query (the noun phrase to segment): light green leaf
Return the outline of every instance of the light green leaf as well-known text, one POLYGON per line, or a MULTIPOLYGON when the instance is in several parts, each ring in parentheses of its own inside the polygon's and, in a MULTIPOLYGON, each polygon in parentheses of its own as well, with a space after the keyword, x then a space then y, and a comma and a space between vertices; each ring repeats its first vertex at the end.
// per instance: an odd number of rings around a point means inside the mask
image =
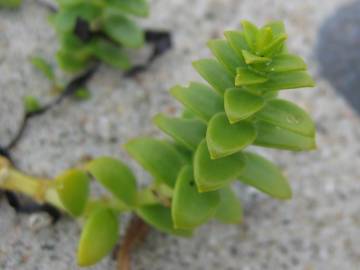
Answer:
POLYGON ((33 66, 37 68, 45 77, 51 81, 53 81, 55 80, 55 76, 53 68, 44 58, 35 56, 30 59, 30 60, 33 66))
POLYGON ((264 76, 261 75, 249 70, 250 69, 244 68, 238 68, 237 71, 237 73, 235 81, 235 86, 238 87, 250 85, 263 83, 267 81, 268 81, 268 77, 264 76))
POLYGON ((96 55, 99 59, 108 64, 115 67, 120 69, 127 70, 131 67, 131 64, 129 58, 125 52, 118 46, 115 46, 114 44, 102 39, 96 39, 91 43, 90 47, 92 50, 94 55, 96 55))
POLYGON ((247 45, 246 41, 242 32, 238 31, 226 31, 224 34, 226 39, 229 43, 233 50, 237 52, 238 56, 243 57, 242 52, 242 50, 250 50, 249 46, 247 45))
POLYGON ((267 102, 265 107, 260 111, 256 114, 256 118, 262 120, 279 127, 285 129, 298 133, 305 136, 314 137, 315 135, 315 125, 313 121, 309 115, 304 110, 293 103, 285 100, 279 99, 272 99, 267 102))
POLYGON ((285 45, 285 41, 287 40, 287 36, 286 34, 282 34, 280 35, 273 39, 274 40, 259 53, 262 55, 267 56, 271 56, 277 53, 280 53, 285 45))
POLYGON ((249 86, 249 89, 260 90, 264 92, 271 91, 275 91, 289 89, 293 89, 307 87, 313 87, 315 84, 312 78, 307 72, 303 71, 291 71, 293 72, 271 73, 269 75, 269 80, 266 82, 261 84, 249 86))
POLYGON ((144 43, 144 34, 141 28, 140 28, 132 21, 124 16, 117 14, 110 14, 104 18, 103 27, 104 32, 117 42, 121 44, 126 47, 137 48, 141 47, 144 43))
POLYGON ((228 88, 234 87, 234 76, 218 62, 213 59, 202 59, 197 61, 193 62, 193 66, 202 77, 220 94, 223 95, 224 91, 228 88))
POLYGON ((236 69, 239 67, 246 67, 246 66, 242 58, 243 57, 238 56, 236 52, 230 46, 227 41, 220 39, 215 39, 217 40, 212 40, 208 42, 208 47, 209 47, 216 58, 223 66, 229 70, 235 75, 236 73, 236 69))
POLYGON ((192 235, 192 231, 190 230, 179 229, 175 229, 172 219, 171 214, 171 210, 161 205, 150 205, 142 207, 137 210, 137 214, 147 223, 155 228, 160 231, 171 234, 188 237, 192 235))
POLYGON ((243 34, 246 41, 249 47, 253 50, 255 50, 256 46, 256 41, 258 33, 258 29, 255 25, 248 21, 244 20, 240 22, 242 23, 241 24, 243 29, 243 34))
POLYGON ((289 54, 281 54, 274 56, 272 59, 272 61, 268 67, 268 71, 275 72, 282 72, 297 71, 306 70, 307 67, 305 63, 301 57, 295 55, 289 54))
POLYGON ((272 21, 270 22, 263 27, 270 27, 272 30, 272 32, 275 37, 280 35, 286 33, 285 29, 285 25, 284 25, 283 21, 272 21))
POLYGON ((240 175, 240 181, 248 185, 252 186, 269 195, 275 198, 282 199, 290 199, 292 195, 291 189, 286 178, 283 175, 277 166, 276 166, 271 162, 260 156, 256 154, 248 152, 245 152, 244 154, 246 158, 246 165, 244 171, 240 175))
POLYGON ((235 193, 231 188, 230 186, 223 188, 219 190, 220 198, 220 203, 217 209, 215 214, 215 218, 221 222, 227 224, 237 224, 242 222, 243 218, 243 209, 241 203, 239 199, 235 193))
POLYGON ((257 132, 257 137, 254 144, 261 146, 282 149, 296 151, 315 150, 316 146, 315 138, 301 135, 297 133, 278 127, 263 121, 257 121, 255 125, 257 132))
POLYGON ((36 97, 32 96, 25 96, 23 99, 24 108, 26 113, 34 113, 40 110, 41 109, 41 105, 36 97))
POLYGON ((175 139, 179 143, 180 143, 186 147, 191 150, 196 150, 197 146, 200 142, 206 135, 206 125, 202 121, 194 119, 184 119, 165 116, 164 114, 159 114, 154 117, 154 121, 157 126, 163 131, 175 139))
POLYGON ((244 50, 242 51, 246 64, 257 64, 266 63, 271 61, 271 59, 266 57, 261 57, 251 53, 251 52, 244 50))
POLYGON ((86 168, 95 179, 99 182, 118 199, 127 204, 128 205, 134 205, 136 198, 136 181, 135 177, 129 167, 124 164, 120 161, 116 159, 109 157, 101 157, 91 161, 91 162, 87 164, 86 168))
POLYGON ((225 113, 218 113, 209 122, 207 131, 206 135, 206 139, 210 154, 212 159, 216 159, 231 155, 243 149, 249 145, 255 140, 256 136, 256 131, 251 122, 246 121, 242 121, 234 124, 230 124, 225 113))
POLYGON ((166 142, 150 138, 138 138, 132 140, 125 145, 125 147, 129 154, 143 166, 155 179, 163 182, 172 188, 174 186, 179 172, 185 163, 183 158, 172 145, 166 142))
POLYGON ((187 108, 197 116, 203 120, 207 122, 216 113, 224 110, 223 100, 220 95, 219 95, 206 85, 201 83, 192 82, 189 87, 175 86, 170 90, 171 94, 187 108))
POLYGON ((239 175, 243 169, 245 165, 244 157, 241 153, 237 153, 227 157, 214 160, 210 158, 209 151, 205 139, 200 144, 195 154, 194 161, 194 176, 199 192, 207 192, 219 189, 227 185, 239 175))
POLYGON ((259 111, 265 104, 264 99, 261 97, 253 94, 249 92, 242 89, 235 88, 231 88, 226 90, 224 97, 224 103, 225 111, 229 120, 231 124, 238 122, 247 118, 251 116, 255 113, 259 111))
POLYGON ((107 0, 105 1, 109 4, 108 8, 115 9, 119 9, 120 11, 130 13, 137 16, 147 17, 149 14, 149 8, 148 4, 146 0, 107 0))
POLYGON ((192 229, 203 224, 212 218, 220 202, 220 197, 218 192, 216 191, 201 193, 198 192, 194 179, 192 166, 184 166, 180 172, 175 187, 172 202, 172 216, 175 227, 185 229, 192 229))
POLYGON ((0 0, 0 8, 16 8, 20 6, 22 2, 22 0, 0 0))
POLYGON ((59 65, 62 69, 68 72, 77 72, 82 70, 89 66, 90 62, 91 62, 91 58, 83 58, 81 59, 73 53, 68 52, 68 51, 61 50, 56 54, 56 58, 59 65))
POLYGON ((83 212, 87 203, 89 194, 89 185, 90 179, 84 171, 77 169, 71 169, 64 172, 60 175, 56 177, 56 189, 62 203, 67 211, 74 216, 80 216, 83 212))
POLYGON ((97 208, 89 217, 86 222, 82 232, 79 244, 77 256, 78 264, 83 267, 87 266, 91 266, 99 261, 111 251, 114 247, 118 239, 118 222, 116 217, 112 210, 104 208, 97 208))
POLYGON ((269 26, 263 26, 258 32, 256 38, 256 48, 255 48, 257 52, 261 51, 266 45, 270 43, 273 38, 273 32, 271 27, 269 26))

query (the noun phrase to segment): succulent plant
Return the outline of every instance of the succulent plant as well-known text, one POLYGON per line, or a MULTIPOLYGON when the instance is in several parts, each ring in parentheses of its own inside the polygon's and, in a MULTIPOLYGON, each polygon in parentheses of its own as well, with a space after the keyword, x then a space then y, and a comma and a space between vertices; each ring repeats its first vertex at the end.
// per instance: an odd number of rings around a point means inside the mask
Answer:
POLYGON ((16 8, 18 7, 22 4, 22 0, 0 0, 0 8, 16 8))
POLYGON ((241 203, 232 186, 235 181, 240 181, 278 199, 290 199, 292 194, 289 184, 279 168, 270 161, 248 149, 252 145, 297 151, 311 150, 315 148, 315 126, 310 115, 293 103, 277 97, 280 90, 314 86, 314 82, 306 71, 306 65, 301 58, 288 52, 285 43, 287 38, 283 23, 276 21, 259 28, 247 21, 242 21, 242 31, 225 31, 225 39, 211 40, 208 45, 216 58, 197 60, 193 65, 198 72, 209 84, 192 82, 187 86, 175 86, 169 91, 185 107, 180 117, 171 117, 161 113, 154 117, 154 123, 171 138, 161 139, 147 137, 135 138, 124 145, 127 151, 155 180, 146 188, 137 188, 135 176, 125 163, 109 157, 101 157, 91 161, 83 167, 68 170, 51 182, 40 181, 20 173, 5 163, 0 168, 0 188, 24 193, 35 198, 52 204, 72 215, 86 219, 80 241, 78 252, 78 263, 83 266, 93 265, 112 250, 118 238, 118 214, 133 212, 145 222, 160 231, 181 236, 191 236, 197 227, 214 218, 226 224, 242 222, 243 214, 241 203), (110 196, 94 198, 89 197, 90 179, 95 179, 108 191, 110 196))
POLYGON ((50 17, 60 41, 60 48, 57 54, 57 59, 61 68, 70 72, 75 72, 83 70, 93 62, 99 60, 117 68, 124 70, 128 70, 131 65, 126 49, 129 48, 140 48, 144 43, 144 31, 132 20, 132 16, 144 17, 148 16, 149 8, 146 0, 57 0, 59 7, 57 12, 50 17))

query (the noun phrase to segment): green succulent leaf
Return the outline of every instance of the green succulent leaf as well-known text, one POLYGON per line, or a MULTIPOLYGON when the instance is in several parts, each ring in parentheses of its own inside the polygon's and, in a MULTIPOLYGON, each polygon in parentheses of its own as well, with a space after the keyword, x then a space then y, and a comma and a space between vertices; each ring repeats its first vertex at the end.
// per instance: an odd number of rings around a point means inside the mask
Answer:
POLYGON ((26 113, 34 113, 40 110, 41 109, 41 105, 36 97, 32 96, 25 96, 23 100, 24 108, 26 113))
POLYGON ((53 68, 44 58, 35 56, 31 58, 31 62, 33 66, 37 68, 45 77, 51 81, 53 81, 55 80, 55 76, 53 68))
POLYGON ((267 63, 271 61, 271 58, 264 57, 258 56, 246 50, 243 50, 242 53, 246 64, 256 64, 267 63))
POLYGON ((282 199, 290 199, 292 195, 291 189, 286 178, 283 175, 277 166, 276 166, 271 162, 264 158, 256 154, 248 152, 245 152, 244 154, 246 158, 246 165, 244 170, 240 175, 240 181, 248 185, 252 186, 269 195, 275 198, 282 199))
POLYGON ((110 65, 120 69, 127 70, 131 67, 131 64, 128 56, 127 55, 120 47, 116 46, 112 43, 103 39, 95 39, 91 44, 90 48, 92 49, 94 55, 104 62, 110 65))
POLYGON ((221 222, 227 224, 237 224, 242 222, 243 218, 243 210, 242 205, 239 199, 235 193, 231 188, 230 186, 219 189, 220 201, 219 205, 215 213, 215 218, 221 222))
POLYGON ((287 39, 287 35, 285 34, 281 34, 275 38, 271 43, 262 50, 261 50, 260 54, 266 56, 271 56, 282 51, 285 44, 284 44, 287 39))
POLYGON ((212 218, 220 202, 220 197, 218 191, 199 193, 194 180, 193 168, 190 166, 184 166, 180 172, 175 187, 172 202, 172 207, 171 211, 175 228, 188 229, 192 229, 203 224, 212 218))
POLYGON ((272 61, 268 67, 268 70, 272 72, 282 72, 297 71, 306 70, 307 67, 305 63, 302 59, 301 57, 295 55, 289 54, 281 54, 274 56, 272 59, 272 61))
POLYGON ((261 75, 250 70, 246 68, 238 68, 237 71, 237 73, 235 81, 235 86, 238 87, 257 84, 263 83, 269 80, 268 77, 261 75))
POLYGON ((82 232, 79 244, 77 258, 79 265, 84 267, 93 265, 99 261, 111 251, 115 245, 118 239, 118 222, 116 216, 111 209, 103 208, 98 208, 90 215, 86 222, 82 232))
POLYGON ((234 124, 230 124, 228 119, 225 113, 218 113, 209 122, 207 131, 206 135, 206 139, 211 158, 216 159, 231 155, 241 150, 252 143, 256 137, 256 131, 252 123, 247 121, 242 121, 234 124))
POLYGON ((87 203, 89 194, 89 184, 90 180, 88 176, 84 171, 77 169, 71 169, 66 171, 60 175, 56 179, 56 189, 62 203, 67 211, 74 216, 80 216, 83 212, 87 203))
POLYGON ((230 70, 233 74, 234 76, 236 73, 236 69, 239 67, 245 67, 244 61, 243 61, 242 57, 238 56, 237 54, 228 43, 227 41, 220 39, 215 39, 217 40, 213 40, 209 41, 208 46, 211 50, 214 55, 221 64, 226 68, 230 70))
POLYGON ((294 132, 279 127, 268 123, 264 121, 257 121, 255 125, 257 132, 257 137, 254 143, 256 145, 267 147, 289 150, 294 151, 305 151, 314 150, 316 147, 315 137, 304 136, 294 132))
POLYGON ((210 120, 213 115, 219 112, 224 110, 223 100, 220 95, 219 95, 206 85, 199 83, 191 83, 189 87, 175 86, 170 91, 172 95, 184 105, 184 106, 198 117, 206 122, 210 120))
POLYGON ((258 32, 256 38, 256 48, 255 48, 257 52, 261 51, 266 45, 270 43, 273 38, 273 31, 271 27, 269 26, 263 26, 258 32))
POLYGON ((193 62, 193 66, 202 77, 220 94, 223 95, 225 90, 234 86, 234 78, 232 74, 219 63, 213 59, 203 59, 193 62))
POLYGON ((243 155, 241 153, 237 153, 226 157, 215 160, 211 159, 209 151, 205 140, 203 140, 198 147, 194 157, 194 176, 199 192, 207 192, 216 190, 221 188, 227 185, 237 177, 241 172, 244 169, 245 163, 243 155))
POLYGON ((231 88, 226 90, 224 97, 224 103, 225 111, 229 120, 231 124, 238 122, 247 118, 251 116, 257 112, 262 109, 265 104, 264 98, 260 96, 255 95, 249 92, 242 89, 235 88, 231 88))
POLYGON ((149 8, 148 4, 146 0, 107 0, 105 1, 109 4, 109 8, 115 9, 119 9, 120 11, 129 13, 134 15, 139 16, 145 17, 149 15, 149 8))
POLYGON ((123 202, 130 206, 135 204, 136 196, 136 181, 135 177, 130 169, 124 164, 120 161, 116 159, 108 157, 101 157, 91 161, 86 167, 90 174, 118 199, 123 202))
POLYGON ((171 215, 171 209, 163 206, 159 204, 155 205, 150 205, 142 207, 137 210, 137 213, 144 221, 158 230, 162 232, 171 234, 175 235, 188 237, 192 235, 192 231, 183 229, 176 229, 174 226, 171 215))
POLYGON ((262 120, 279 127, 285 129, 287 129, 293 132, 298 133, 305 136, 314 137, 315 135, 315 124, 311 118, 304 110, 293 103, 285 100, 279 99, 272 99, 267 102, 265 107, 260 111, 256 114, 256 118, 262 120))
POLYGON ((117 42, 121 44, 126 47, 134 48, 138 48, 142 46, 144 42, 144 34, 141 28, 140 28, 132 21, 126 17, 120 14, 110 14, 104 18, 103 27, 104 32, 117 42))
POLYGON ((202 121, 194 119, 184 119, 165 116, 164 114, 159 114, 154 117, 154 121, 157 126, 163 131, 167 134, 174 138, 178 143, 182 144, 190 150, 196 150, 197 147, 201 140, 205 137, 206 133, 206 125, 202 121))
POLYGON ((245 39, 243 33, 239 31, 226 31, 224 34, 226 39, 229 43, 233 50, 237 52, 237 54, 241 57, 243 57, 242 51, 245 50, 250 50, 250 48, 247 44, 245 39))
POLYGON ((56 58, 58 63, 60 67, 64 70, 68 72, 75 72, 80 71, 90 65, 91 59, 82 57, 81 59, 73 53, 67 51, 61 50, 57 52, 56 58))
POLYGON ((185 165, 185 161, 181 154, 169 143, 162 141, 150 138, 139 138, 129 141, 125 146, 125 147, 129 154, 143 166, 156 180, 161 181, 171 187, 174 187, 178 174, 181 168, 185 165))
POLYGON ((243 34, 246 41, 250 49, 255 50, 256 48, 256 43, 258 32, 259 31, 257 27, 258 26, 256 26, 250 22, 245 20, 244 19, 241 23, 243 30, 243 34))

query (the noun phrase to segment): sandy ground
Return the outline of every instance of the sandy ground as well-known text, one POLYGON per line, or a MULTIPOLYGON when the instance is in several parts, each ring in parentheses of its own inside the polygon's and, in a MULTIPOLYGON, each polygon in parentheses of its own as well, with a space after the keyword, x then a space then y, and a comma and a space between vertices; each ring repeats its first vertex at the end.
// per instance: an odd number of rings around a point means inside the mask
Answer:
MULTIPOLYGON (((360 124, 359 117, 327 79, 321 76, 318 47, 321 27, 334 16, 338 9, 349 4, 348 0, 256 0, 168 0, 152 0, 152 17, 143 24, 149 27, 172 30, 176 47, 155 63, 150 70, 134 80, 124 79, 120 72, 107 67, 102 67, 90 84, 93 99, 82 103, 67 101, 49 113, 32 121, 26 135, 14 152, 14 156, 21 169, 32 174, 52 177, 64 169, 73 165, 84 156, 112 155, 128 161, 128 157, 119 146, 133 136, 159 133, 150 122, 151 116, 160 111, 171 111, 179 106, 168 94, 169 86, 180 83, 184 84, 198 77, 191 67, 191 61, 210 54, 205 45, 209 38, 220 36, 223 30, 237 28, 241 19, 248 19, 260 24, 272 19, 285 20, 289 35, 289 46, 292 51, 300 54, 305 58, 318 86, 313 90, 290 91, 283 94, 305 107, 315 117, 318 128, 318 151, 298 154, 268 150, 263 152, 279 164, 290 178, 295 197, 289 202, 276 201, 249 188, 241 187, 241 195, 245 208, 245 223, 237 226, 222 225, 214 222, 202 227, 193 239, 179 239, 153 231, 133 257, 134 269, 159 270, 201 269, 214 270, 266 270, 294 269, 311 270, 359 269, 360 261, 360 124)), ((57 48, 53 31, 46 22, 47 11, 34 0, 24 0, 24 4, 19 11, 0 11, 0 144, 5 144, 18 127, 22 114, 21 97, 27 94, 38 96, 44 101, 50 99, 49 84, 28 62, 29 55, 40 54, 50 58, 57 48)), ((78 224, 66 217, 54 226, 35 226, 31 216, 16 215, 5 201, 0 200, 0 270, 77 270, 74 257, 78 237, 80 230, 78 224)), ((90 270, 114 270, 116 265, 111 258, 107 258, 90 270)), ((133 162, 129 161, 136 171, 141 183, 148 181, 148 176, 133 162)), ((339 36, 345 34, 341 28, 332 35, 339 36)))

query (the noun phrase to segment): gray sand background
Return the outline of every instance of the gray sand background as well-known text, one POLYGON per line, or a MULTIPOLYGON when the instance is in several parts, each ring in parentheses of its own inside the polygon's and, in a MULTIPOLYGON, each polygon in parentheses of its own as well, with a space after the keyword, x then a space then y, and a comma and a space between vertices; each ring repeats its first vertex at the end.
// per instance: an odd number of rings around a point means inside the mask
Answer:
MULTIPOLYGON (((356 112, 335 89, 329 78, 323 77, 321 70, 335 68, 341 59, 321 66, 318 55, 330 48, 337 46, 322 39, 321 30, 326 23, 333 21, 339 11, 350 4, 359 9, 360 3, 343 0, 191 0, 152 0, 152 16, 143 22, 143 26, 170 30, 174 33, 175 48, 155 62, 151 69, 132 80, 124 79, 119 72, 103 65, 90 84, 93 99, 80 103, 68 100, 49 113, 31 121, 25 137, 14 151, 15 160, 21 169, 32 174, 50 177, 75 164, 84 156, 112 155, 127 161, 135 169, 140 183, 146 183, 150 178, 125 153, 119 146, 134 136, 160 134, 151 123, 151 117, 157 112, 172 112, 180 106, 167 94, 170 86, 200 79, 191 66, 191 61, 210 55, 205 43, 208 39, 221 36, 222 30, 238 28, 240 19, 248 19, 260 25, 272 19, 284 19, 289 35, 289 49, 305 58, 311 73, 317 81, 317 88, 285 92, 283 96, 295 101, 310 112, 316 120, 318 131, 318 151, 296 154, 282 151, 262 150, 265 155, 279 164, 290 179, 294 195, 291 201, 283 202, 272 199, 250 188, 240 187, 240 193, 245 209, 245 222, 241 225, 224 225, 214 222, 202 227, 193 239, 180 239, 152 231, 142 246, 137 249, 133 257, 134 270, 178 270, 182 269, 203 270, 278 270, 282 269, 307 270, 360 270, 360 120, 356 112)), ((50 100, 49 84, 29 63, 28 56, 40 54, 51 60, 57 45, 53 30, 47 23, 48 11, 33 0, 24 0, 23 6, 18 11, 0 11, 0 144, 6 144, 19 125, 22 115, 21 97, 25 95, 39 96, 42 101, 50 100)), ((0 202, 0 270, 78 270, 74 258, 80 227, 76 222, 66 217, 54 226, 37 224, 40 217, 16 215, 3 198, 0 202)), ((353 30, 350 17, 350 26, 326 33, 337 40, 351 36, 353 30)), ((109 257, 89 270, 115 270, 115 263, 109 257)), ((329 56, 340 57, 344 52, 340 46, 329 56)), ((354 55, 360 55, 360 38, 354 45, 354 55)), ((355 71, 345 63, 345 75, 355 71)), ((359 93, 360 84, 355 84, 351 88, 359 93)), ((340 81, 343 75, 335 72, 331 77, 337 76, 340 81)), ((359 20, 354 20, 354 28, 359 28, 359 20)), ((351 53, 348 47, 345 55, 351 53)))

